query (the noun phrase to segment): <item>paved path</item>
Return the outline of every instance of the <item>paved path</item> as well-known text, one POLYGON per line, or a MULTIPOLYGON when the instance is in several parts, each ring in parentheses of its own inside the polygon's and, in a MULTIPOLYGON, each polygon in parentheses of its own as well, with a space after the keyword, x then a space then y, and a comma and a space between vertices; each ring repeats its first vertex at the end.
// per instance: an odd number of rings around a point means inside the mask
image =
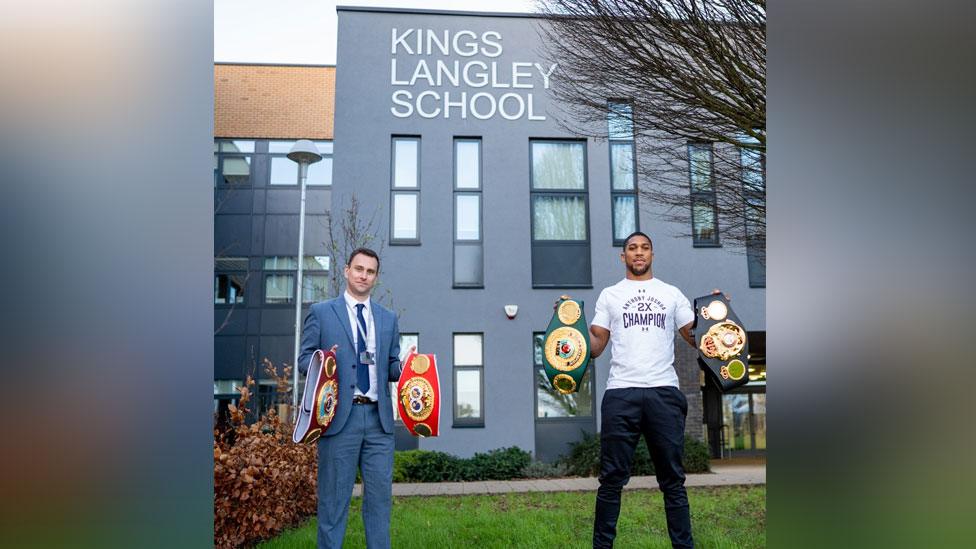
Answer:
MULTIPOLYGON (((530 492, 596 491, 599 481, 594 477, 587 478, 573 478, 497 481, 453 482, 431 483, 393 483, 393 496, 453 495, 513 493, 530 492)), ((762 465, 712 464, 712 473, 687 475, 685 486, 695 486, 759 485, 766 483, 766 466, 762 465)), ((636 476, 631 478, 625 489, 658 489, 656 479, 652 476, 636 476)), ((354 489, 353 496, 361 496, 361 485, 357 484, 354 489)))

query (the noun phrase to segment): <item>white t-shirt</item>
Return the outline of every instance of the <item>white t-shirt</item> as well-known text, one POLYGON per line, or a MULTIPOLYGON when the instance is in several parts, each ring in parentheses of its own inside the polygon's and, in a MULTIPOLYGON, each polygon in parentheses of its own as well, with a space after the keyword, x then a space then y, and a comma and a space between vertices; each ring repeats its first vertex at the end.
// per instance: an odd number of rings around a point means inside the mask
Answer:
POLYGON ((675 287, 652 277, 649 281, 624 279, 602 291, 597 301, 592 324, 608 329, 611 333, 612 353, 607 389, 635 387, 679 386, 678 377, 674 368, 674 339, 676 330, 694 320, 694 313, 688 299, 675 287))

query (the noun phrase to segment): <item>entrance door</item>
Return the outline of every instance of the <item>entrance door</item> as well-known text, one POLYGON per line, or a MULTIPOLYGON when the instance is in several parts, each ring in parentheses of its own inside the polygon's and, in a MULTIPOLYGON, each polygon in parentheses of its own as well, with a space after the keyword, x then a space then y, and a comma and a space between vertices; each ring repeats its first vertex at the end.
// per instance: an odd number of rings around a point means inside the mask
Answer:
POLYGON ((544 333, 535 333, 533 339, 534 355, 533 376, 535 387, 535 460, 551 462, 568 453, 572 444, 582 439, 583 433, 592 434, 596 433, 594 384, 591 365, 581 380, 579 391, 566 395, 559 393, 550 384, 544 370, 542 348, 544 333))
POLYGON ((723 394, 723 425, 724 447, 728 455, 753 455, 765 452, 766 448, 766 424, 765 393, 750 392, 750 393, 723 394))

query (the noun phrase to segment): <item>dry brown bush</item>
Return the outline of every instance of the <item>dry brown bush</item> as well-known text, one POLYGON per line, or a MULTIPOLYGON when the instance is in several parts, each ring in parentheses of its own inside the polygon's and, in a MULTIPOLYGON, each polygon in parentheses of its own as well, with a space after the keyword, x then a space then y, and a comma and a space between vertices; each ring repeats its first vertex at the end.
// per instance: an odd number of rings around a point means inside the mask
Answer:
MULTIPOLYGON (((247 406, 251 399, 254 380, 249 375, 244 387, 236 388, 242 394, 237 407, 231 404, 230 412, 232 427, 223 433, 215 432, 214 451, 214 542, 217 547, 226 548, 246 546, 274 536, 286 528, 297 525, 316 511, 317 454, 315 445, 296 444, 291 441, 292 425, 289 417, 279 417, 274 404, 252 424, 246 424, 247 406)), ((290 394, 291 367, 286 367, 279 377, 270 361, 264 359, 265 373, 277 380, 277 402, 287 401, 290 394)))

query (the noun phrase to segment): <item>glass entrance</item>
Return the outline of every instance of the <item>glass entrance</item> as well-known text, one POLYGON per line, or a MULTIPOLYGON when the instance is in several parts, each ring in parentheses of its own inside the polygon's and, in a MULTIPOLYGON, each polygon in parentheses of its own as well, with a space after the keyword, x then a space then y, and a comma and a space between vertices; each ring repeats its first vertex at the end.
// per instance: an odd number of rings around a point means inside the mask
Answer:
POLYGON ((766 393, 738 393, 723 395, 723 446, 732 456, 762 452, 766 450, 766 393))

